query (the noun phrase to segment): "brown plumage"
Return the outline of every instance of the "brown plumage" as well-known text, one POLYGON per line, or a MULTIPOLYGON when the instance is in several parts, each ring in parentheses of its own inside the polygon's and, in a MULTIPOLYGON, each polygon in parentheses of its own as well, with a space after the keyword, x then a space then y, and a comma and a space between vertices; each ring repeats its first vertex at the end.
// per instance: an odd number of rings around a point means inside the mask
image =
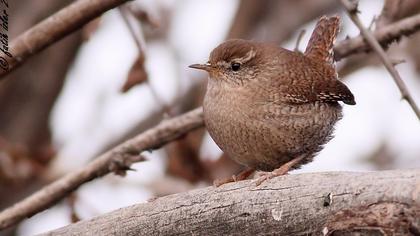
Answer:
POLYGON ((311 37, 310 42, 304 54, 287 50, 272 44, 262 43, 236 39, 224 42, 212 51, 208 63, 203 65, 194 65, 190 67, 206 70, 210 77, 203 106, 206 126, 211 136, 223 151, 236 161, 252 169, 267 171, 275 171, 271 174, 264 177, 260 182, 268 178, 286 173, 291 167, 295 168, 312 160, 314 156, 331 137, 334 125, 342 117, 342 108, 338 102, 355 105, 354 97, 348 88, 338 80, 336 72, 332 59, 332 47, 338 31, 339 23, 339 17, 321 17, 311 37))

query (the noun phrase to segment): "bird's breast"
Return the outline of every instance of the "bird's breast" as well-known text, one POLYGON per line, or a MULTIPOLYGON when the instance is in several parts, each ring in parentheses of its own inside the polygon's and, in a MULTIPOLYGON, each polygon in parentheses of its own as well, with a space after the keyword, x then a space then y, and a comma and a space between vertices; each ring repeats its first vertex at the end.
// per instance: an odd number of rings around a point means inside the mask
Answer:
POLYGON ((264 103, 263 96, 236 88, 222 87, 218 86, 214 87, 209 84, 203 106, 206 126, 211 136, 221 149, 236 161, 245 165, 267 170, 273 168, 277 168, 279 164, 286 162, 296 154, 303 152, 315 152, 319 150, 319 146, 328 141, 334 125, 341 117, 341 106, 337 103, 323 103, 319 102, 304 104, 276 104, 268 101, 264 103))

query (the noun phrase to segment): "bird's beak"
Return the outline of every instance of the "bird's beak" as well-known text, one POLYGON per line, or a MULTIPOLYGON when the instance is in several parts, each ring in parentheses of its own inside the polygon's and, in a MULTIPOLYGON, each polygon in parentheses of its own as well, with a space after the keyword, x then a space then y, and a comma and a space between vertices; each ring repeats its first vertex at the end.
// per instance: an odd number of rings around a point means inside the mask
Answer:
POLYGON ((188 67, 201 70, 209 71, 211 67, 211 64, 209 63, 205 63, 207 64, 193 64, 188 67))

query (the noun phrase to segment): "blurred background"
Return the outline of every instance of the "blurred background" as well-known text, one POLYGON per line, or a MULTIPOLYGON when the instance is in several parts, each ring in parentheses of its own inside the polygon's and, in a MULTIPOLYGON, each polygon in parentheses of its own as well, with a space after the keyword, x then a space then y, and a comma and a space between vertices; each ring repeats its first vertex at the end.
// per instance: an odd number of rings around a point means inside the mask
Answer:
MULTIPOLYGON (((50 182, 82 166, 109 148, 157 124, 163 119, 181 114, 200 105, 205 91, 207 74, 187 68, 189 64, 206 62, 210 51, 227 38, 242 38, 275 43, 292 50, 302 29, 307 30, 299 49, 304 49, 317 19, 323 14, 342 15, 342 29, 338 40, 356 36, 360 33, 344 13, 337 0, 138 0, 108 12, 31 59, 0 82, 0 210, 9 206, 50 182)), ((344 106, 344 118, 336 125, 335 137, 315 159, 315 161, 292 173, 323 171, 366 171, 390 169, 420 168, 420 123, 406 101, 401 101, 400 91, 375 55, 361 54, 342 59, 338 64, 340 77, 354 94, 357 102, 357 106, 344 106)), ((213 179, 230 176, 242 168, 224 156, 203 128, 189 134, 184 138, 151 153, 144 153, 148 161, 133 165, 135 172, 129 172, 126 177, 110 175, 84 185, 69 197, 50 209, 34 216, 14 228, 4 231, 0 235, 31 235, 53 229, 125 206, 146 201, 151 198, 211 185, 213 179)), ((38 0, 34 1, 14 0, 10 5, 9 36, 12 40, 38 22, 67 5, 73 1, 38 0)), ((377 18, 373 28, 378 28, 403 18, 420 12, 420 2, 416 0, 362 0, 359 7, 363 23, 368 26, 377 18)), ((417 103, 420 104, 420 47, 420 32, 391 46, 388 52, 393 60, 405 59, 397 68, 417 103)))

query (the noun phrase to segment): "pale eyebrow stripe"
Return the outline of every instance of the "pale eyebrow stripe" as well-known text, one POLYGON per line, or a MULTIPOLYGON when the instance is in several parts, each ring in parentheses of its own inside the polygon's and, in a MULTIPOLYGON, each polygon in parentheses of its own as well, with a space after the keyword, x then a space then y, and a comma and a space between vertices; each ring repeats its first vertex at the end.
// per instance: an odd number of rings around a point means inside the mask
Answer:
MULTIPOLYGON (((249 61, 256 56, 256 51, 253 49, 251 49, 244 57, 236 58, 235 58, 230 61, 235 62, 242 64, 245 63, 249 61)), ((220 61, 216 63, 216 65, 225 67, 229 67, 231 65, 228 62, 224 61, 220 61)))
POLYGON ((244 57, 238 58, 233 59, 232 61, 239 63, 245 63, 249 61, 250 60, 255 57, 256 53, 257 52, 253 49, 251 49, 244 57))

